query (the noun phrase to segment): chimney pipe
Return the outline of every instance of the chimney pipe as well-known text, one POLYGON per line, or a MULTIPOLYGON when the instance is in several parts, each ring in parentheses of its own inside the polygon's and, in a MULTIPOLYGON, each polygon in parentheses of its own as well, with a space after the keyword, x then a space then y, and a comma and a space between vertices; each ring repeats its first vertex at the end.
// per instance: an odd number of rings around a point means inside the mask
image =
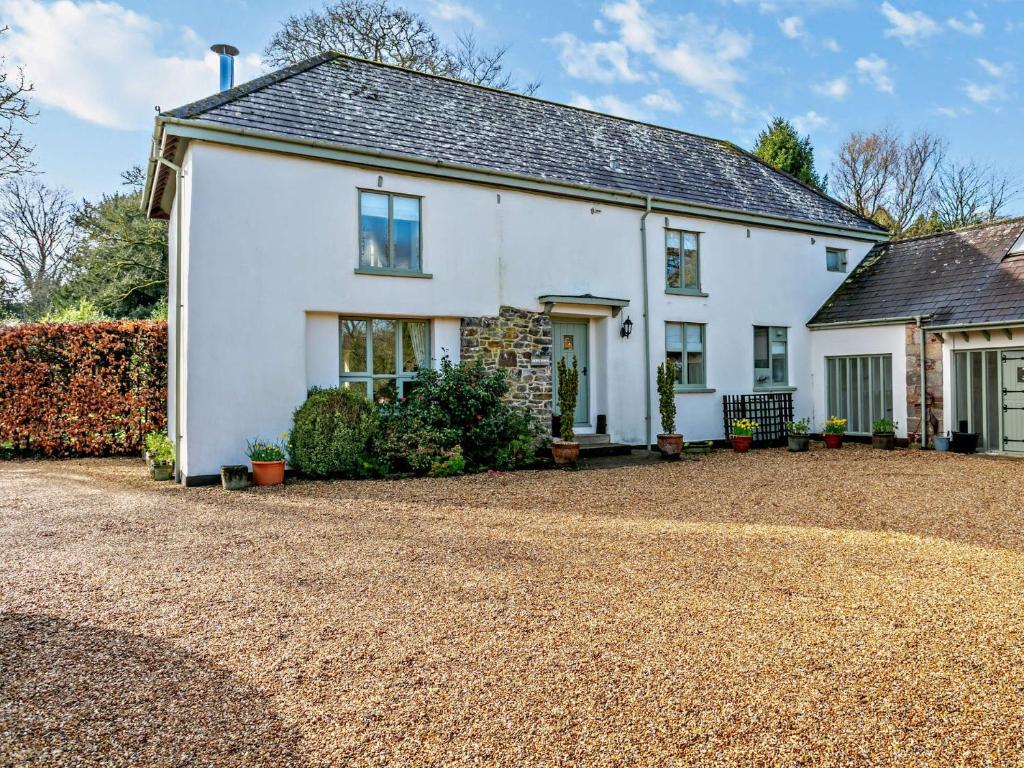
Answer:
POLYGON ((234 58, 239 54, 239 50, 235 47, 224 43, 211 46, 211 51, 219 55, 220 87, 221 91, 230 90, 234 85, 234 58))

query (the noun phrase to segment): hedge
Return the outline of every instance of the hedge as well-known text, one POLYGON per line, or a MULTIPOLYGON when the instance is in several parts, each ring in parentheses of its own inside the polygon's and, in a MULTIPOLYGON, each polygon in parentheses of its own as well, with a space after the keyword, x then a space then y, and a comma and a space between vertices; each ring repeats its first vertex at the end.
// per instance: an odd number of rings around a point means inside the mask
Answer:
POLYGON ((113 321, 70 324, 29 324, 0 329, 0 453, 56 457, 113 455, 139 452, 147 432, 166 429, 167 323, 148 321, 113 321))

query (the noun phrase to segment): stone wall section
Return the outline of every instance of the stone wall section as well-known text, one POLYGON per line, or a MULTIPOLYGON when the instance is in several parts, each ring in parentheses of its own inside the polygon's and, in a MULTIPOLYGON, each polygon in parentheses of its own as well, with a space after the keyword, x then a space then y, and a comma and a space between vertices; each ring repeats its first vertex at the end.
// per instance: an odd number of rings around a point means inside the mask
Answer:
POLYGON ((481 359, 488 370, 504 369, 507 373, 510 385, 509 399, 515 404, 530 411, 544 424, 550 420, 552 393, 552 327, 550 317, 542 313, 502 305, 497 316, 463 318, 461 322, 460 343, 461 360, 481 359))
MULTIPOLYGON (((929 440, 936 435, 945 433, 945 412, 942 387, 943 369, 942 357, 943 349, 941 338, 936 334, 926 332, 925 359, 925 372, 927 419, 927 433, 929 440)), ((905 328, 906 349, 908 436, 911 443, 920 442, 921 426, 920 387, 921 383, 920 358, 920 330, 916 324, 908 324, 905 328)))

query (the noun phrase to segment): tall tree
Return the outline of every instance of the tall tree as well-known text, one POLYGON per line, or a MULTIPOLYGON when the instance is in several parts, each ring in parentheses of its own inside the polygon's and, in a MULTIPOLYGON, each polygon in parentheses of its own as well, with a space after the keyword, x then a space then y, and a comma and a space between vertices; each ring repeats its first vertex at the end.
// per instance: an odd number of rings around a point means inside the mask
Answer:
MULTIPOLYGON (((263 56, 265 62, 272 67, 283 67, 327 51, 332 51, 497 88, 515 89, 513 80, 504 63, 507 46, 484 51, 470 33, 460 35, 454 47, 446 46, 421 16, 386 0, 340 0, 322 9, 288 17, 266 47, 263 56)), ((531 95, 538 89, 539 83, 529 83, 520 89, 531 95)))
POLYGON ((822 189, 822 181, 815 170, 814 161, 814 150, 809 136, 800 137, 794 126, 788 120, 776 116, 758 136, 754 152, 759 159, 780 170, 817 189, 822 189))
POLYGON ((1017 191, 1007 175, 988 166, 969 161, 947 163, 940 169, 937 179, 934 208, 935 215, 946 229, 993 221, 1003 217, 1008 202, 1015 196, 1017 191))
MULTIPOLYGON (((0 56, 0 179, 26 172, 33 168, 31 157, 32 148, 24 139, 23 130, 34 116, 29 104, 28 95, 33 89, 33 85, 27 82, 23 71, 19 68, 14 72, 8 72, 5 59, 0 56)), ((0 37, 7 33, 8 27, 4 26, 0 28, 0 37)))
POLYGON ((141 169, 134 168, 122 174, 127 191, 104 195, 100 201, 83 203, 75 221, 82 237, 71 259, 72 275, 57 297, 58 308, 75 307, 85 301, 94 304, 98 310, 112 317, 148 317, 166 300, 168 267, 167 254, 167 227, 165 222, 148 219, 141 206, 141 169))
POLYGON ((71 256, 77 243, 78 235, 74 220, 76 208, 66 190, 49 187, 34 177, 14 177, 6 181, 0 189, 0 272, 18 292, 23 314, 27 318, 37 318, 45 309, 67 272, 71 256))

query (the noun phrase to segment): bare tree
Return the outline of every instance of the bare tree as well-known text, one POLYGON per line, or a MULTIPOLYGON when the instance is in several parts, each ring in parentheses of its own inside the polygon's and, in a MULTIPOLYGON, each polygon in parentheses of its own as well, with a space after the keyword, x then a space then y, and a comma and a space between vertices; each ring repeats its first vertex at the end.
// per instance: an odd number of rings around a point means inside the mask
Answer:
POLYGON ((35 177, 16 177, 7 181, 0 190, 0 275, 8 285, 17 286, 26 317, 36 317, 44 311, 53 292, 65 277, 78 237, 75 221, 76 207, 65 189, 47 187, 35 177))
POLYGON ((1007 175, 988 166, 969 161, 963 163, 951 162, 943 166, 937 178, 935 201, 935 212, 942 225, 948 229, 993 221, 1002 217, 1006 207, 1017 191, 1007 175))
MULTIPOLYGON (((375 61, 498 88, 514 89, 513 80, 503 65, 508 46, 483 51, 470 33, 461 34, 454 49, 445 45, 422 17, 404 8, 391 5, 389 0, 341 0, 320 10, 287 17, 264 51, 263 60, 272 67, 283 67, 327 51, 335 51, 375 61)), ((522 89, 527 93, 534 93, 540 84, 530 83, 522 89)))
POLYGON ((861 215, 867 218, 875 218, 884 206, 897 160, 898 148, 898 139, 887 130, 868 133, 852 132, 842 146, 830 173, 830 183, 833 193, 861 215))
MULTIPOLYGON (((33 85, 27 82, 23 71, 20 67, 14 72, 8 72, 5 65, 7 60, 0 56, 0 179, 30 171, 34 166, 31 160, 32 147, 24 140, 23 130, 35 115, 30 108, 27 95, 33 90, 33 85)), ((9 28, 4 26, 0 28, 0 36, 6 34, 9 28)))
POLYGON ((936 178, 943 161, 946 145, 945 140, 925 131, 921 131, 904 140, 898 140, 896 144, 897 149, 885 206, 891 222, 890 228, 896 238, 903 235, 912 223, 927 212, 934 199, 936 178))

